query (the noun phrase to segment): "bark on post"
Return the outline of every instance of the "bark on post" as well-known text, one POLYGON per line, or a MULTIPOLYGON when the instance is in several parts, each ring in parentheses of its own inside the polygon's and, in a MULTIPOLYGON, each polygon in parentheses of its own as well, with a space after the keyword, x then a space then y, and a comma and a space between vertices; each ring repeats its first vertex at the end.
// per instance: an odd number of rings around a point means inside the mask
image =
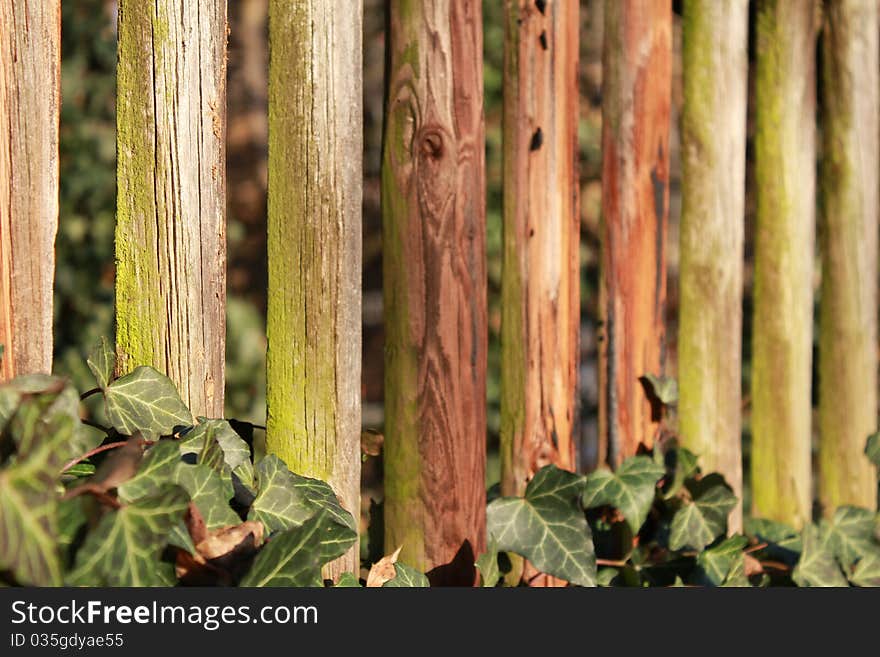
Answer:
MULTIPOLYGON (((704 472, 721 472, 741 501, 742 493, 741 412, 741 345, 746 141, 748 0, 686 0, 684 4, 683 49, 684 104, 682 111, 682 207, 680 237, 680 312, 678 346, 679 388, 679 432, 683 445, 699 455, 704 472)), ((741 503, 730 515, 729 530, 738 531, 743 523, 741 503)))
POLYGON ((877 359, 878 194, 880 119, 878 100, 878 6, 876 0, 844 0, 825 3, 822 57, 822 128, 820 246, 822 257, 822 284, 820 302, 819 370, 819 494, 824 513, 831 515, 838 506, 846 504, 875 508, 877 496, 876 472, 863 453, 867 437, 877 429, 878 380, 877 359))
POLYGON ((640 378, 649 374, 657 376, 664 374, 666 270, 665 258, 669 197, 669 135, 672 46, 671 3, 666 0, 622 0, 606 4, 603 62, 603 159, 602 202, 603 232, 600 302, 603 322, 600 333, 600 387, 599 410, 600 457, 614 467, 642 446, 651 447, 659 428, 660 410, 650 399, 640 378))
MULTIPOLYGON (((360 479, 362 93, 361 5, 347 0, 315 0, 296 2, 272 0, 270 4, 268 253, 269 261, 267 385, 267 449, 282 458, 294 472, 328 481, 348 511, 360 518, 360 479)), ((357 545, 325 571, 326 576, 359 571, 357 545)))
POLYGON ((172 378, 195 415, 223 417, 225 333, 225 174, 226 0, 119 0, 118 23, 117 118, 116 335, 120 374, 143 364, 152 365, 172 378))
POLYGON ((59 211, 58 162, 58 141, 60 98, 60 0, 18 0, 0 5, 0 344, 5 352, 0 357, 0 382, 19 374, 40 372, 49 373, 52 365, 52 337, 54 246, 59 211))
POLYGON ((390 551, 402 545, 401 560, 428 572, 434 583, 471 584, 475 580, 474 559, 485 546, 485 388, 487 340, 481 3, 477 0, 392 0, 389 7, 388 72, 382 179, 384 287, 386 339, 385 399, 385 546, 390 551))
POLYGON ((800 527, 811 518, 811 380, 813 305, 813 262, 815 231, 815 7, 813 1, 759 0, 757 11, 755 175, 757 206, 755 233, 754 299, 751 400, 753 514, 800 527))
MULTIPOLYGON (((501 462, 501 494, 521 496, 536 471, 550 463, 574 471, 579 317, 579 186, 577 161, 578 89, 577 79, 579 18, 577 2, 554 1, 540 5, 532 0, 506 0, 504 86, 504 239, 502 287, 501 462)), ((525 577, 532 585, 565 584, 553 578, 529 576, 525 577)))

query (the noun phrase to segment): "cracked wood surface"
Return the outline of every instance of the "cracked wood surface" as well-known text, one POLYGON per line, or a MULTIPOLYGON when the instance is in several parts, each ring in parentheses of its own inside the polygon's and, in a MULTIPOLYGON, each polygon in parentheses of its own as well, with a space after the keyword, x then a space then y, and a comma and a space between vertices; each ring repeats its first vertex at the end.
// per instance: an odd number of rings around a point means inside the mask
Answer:
MULTIPOLYGON (((574 472, 579 318, 579 186, 577 162, 578 88, 577 78, 579 17, 577 3, 553 0, 540 6, 532 0, 507 0, 505 18, 504 91, 504 227, 501 347, 501 489, 504 496, 523 496, 527 483, 541 467, 551 464, 574 472)), ((561 579, 537 575, 527 564, 524 577, 532 586, 565 585, 561 579)))
POLYGON ((151 365, 170 376, 195 415, 223 417, 225 341, 225 230, 226 0, 120 0, 118 13, 117 128, 116 331, 119 374, 142 364, 151 365))
POLYGON ((385 379, 385 552, 402 545, 401 561, 427 572, 433 583, 472 584, 475 580, 474 560, 485 548, 485 475, 487 312, 486 308, 484 127, 482 101, 482 36, 481 3, 476 0, 392 0, 390 7, 389 56, 382 177, 384 296, 386 334, 385 379))
POLYGON ((602 201, 602 248, 600 285, 599 376, 599 459, 614 467, 643 446, 650 449, 660 428, 659 410, 650 402, 640 378, 648 374, 664 375, 666 272, 665 258, 669 200, 669 136, 672 46, 671 2, 663 0, 622 0, 606 4, 603 60, 602 201))
MULTIPOLYGON (((270 9, 268 252, 269 260, 267 386, 267 448, 297 473, 327 481, 356 520, 360 518, 361 259, 362 133, 362 16, 359 4, 343 0, 314 0, 291 3, 287 0, 271 0, 270 9)), ((327 578, 358 570, 359 543, 325 569, 327 578)))
POLYGON ((59 210, 59 165, 58 154, 60 91, 60 0, 17 0, 0 4, 0 343, 5 351, 0 360, 0 382, 19 374, 40 372, 49 374, 52 364, 53 279, 55 259, 54 246, 59 210))

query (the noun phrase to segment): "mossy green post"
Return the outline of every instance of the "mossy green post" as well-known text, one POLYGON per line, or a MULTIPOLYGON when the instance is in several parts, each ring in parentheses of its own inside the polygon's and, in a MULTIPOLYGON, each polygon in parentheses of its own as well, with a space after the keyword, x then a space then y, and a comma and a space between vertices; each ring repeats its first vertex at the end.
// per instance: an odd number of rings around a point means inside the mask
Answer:
MULTIPOLYGON (((283 459, 292 471, 329 482, 347 511, 360 518, 361 252, 362 146, 362 9, 359 0, 272 0, 269 9, 269 126, 268 243, 269 282, 267 318, 267 450, 283 459)), ((358 573, 357 545, 328 568, 324 575, 334 577, 346 571, 358 573)))
POLYGON ((878 379, 877 360, 878 248, 878 146, 880 118, 878 111, 878 6, 875 0, 834 0, 824 3, 821 100, 822 154, 820 161, 820 241, 822 276, 820 301, 819 372, 819 496, 824 514, 829 515, 840 505, 849 504, 875 509, 877 499, 876 472, 863 453, 867 437, 877 429, 878 379))
POLYGON ((382 170, 383 253, 385 335, 385 497, 384 512, 386 552, 402 546, 401 561, 427 572, 434 584, 474 584, 474 560, 485 547, 485 481, 487 313, 486 308, 484 132, 482 106, 482 20, 479 0, 391 0, 388 9, 386 104, 382 170))
POLYGON ((226 0, 120 0, 118 4, 116 297, 116 333, 119 374, 125 374, 140 365, 152 365, 172 378, 195 415, 223 417, 225 342, 225 249, 226 0))
MULTIPOLYGON (((704 472, 720 471, 740 499, 742 495, 741 407, 741 347, 746 137, 748 0, 685 0, 683 8, 683 68, 684 102, 681 115, 682 207, 680 234, 680 308, 678 346, 679 372, 679 430, 683 445, 699 455, 704 472)), ((742 504, 730 514, 729 529, 737 532, 742 526, 742 504)))
POLYGON ((756 24, 757 61, 755 75, 755 178, 757 202, 754 266, 754 310, 752 334, 751 425, 752 440, 751 471, 753 514, 802 527, 811 517, 811 386, 815 220, 815 6, 812 0, 758 0, 756 24))

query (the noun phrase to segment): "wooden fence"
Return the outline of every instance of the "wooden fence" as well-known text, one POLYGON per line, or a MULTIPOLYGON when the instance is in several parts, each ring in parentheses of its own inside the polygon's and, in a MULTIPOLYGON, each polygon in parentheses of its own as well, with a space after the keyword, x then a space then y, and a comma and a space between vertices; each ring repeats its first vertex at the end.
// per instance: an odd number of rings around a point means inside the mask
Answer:
MULTIPOLYGON (((819 498, 825 513, 842 503, 876 506, 876 475, 862 455, 864 440, 877 426, 878 24, 876 0, 778 1, 748 0, 683 0, 682 202, 679 336, 680 440, 742 493, 742 355, 747 123, 752 111, 756 203, 750 409, 753 513, 801 526, 813 505, 811 469, 814 272, 821 269, 818 374, 819 498), (817 188, 820 264, 814 264, 817 188), (755 52, 749 89, 748 39, 755 52), (822 44, 819 71, 815 68, 817 38, 822 44)), ((387 67, 382 173, 385 346, 385 547, 403 546, 402 559, 444 583, 472 583, 474 557, 484 549, 487 317, 481 3, 477 0, 388 0, 387 67)), ((360 3, 347 0, 272 0, 270 12, 269 129, 268 449, 303 474, 328 479, 348 509, 359 514, 360 451, 362 83, 360 3)), ((224 391, 226 0, 118 1, 116 329, 120 373, 147 363, 171 375, 195 415, 222 416, 224 391)), ((579 308, 578 95, 578 3, 574 0, 505 0, 503 325, 502 330, 502 491, 519 495, 536 470, 547 463, 574 469, 579 308)), ((671 0, 610 0, 604 6, 600 410, 600 461, 610 468, 669 433, 647 379, 671 372, 665 347, 673 17, 671 0)), ((0 337, 3 378, 51 369, 53 242, 58 222, 59 0, 14 0, 0 4, 0 337)), ((340 572, 358 564, 355 550, 340 561, 340 572)), ((731 516, 731 528, 741 526, 740 508, 731 516)))

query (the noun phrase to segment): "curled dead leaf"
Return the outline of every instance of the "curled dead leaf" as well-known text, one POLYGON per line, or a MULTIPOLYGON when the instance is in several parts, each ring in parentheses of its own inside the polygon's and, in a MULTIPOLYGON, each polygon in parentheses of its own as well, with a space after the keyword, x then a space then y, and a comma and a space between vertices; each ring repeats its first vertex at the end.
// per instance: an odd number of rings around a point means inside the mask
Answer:
POLYGON ((399 555, 402 548, 402 546, 396 549, 393 553, 384 557, 375 563, 371 568, 367 578, 366 587, 381 587, 388 581, 392 580, 396 575, 396 571, 394 565, 397 561, 399 555))
POLYGON ((378 456, 381 452, 384 441, 384 437, 383 434, 373 429, 365 429, 361 435, 361 451, 366 456, 378 456))
POLYGON ((215 559, 227 554, 237 547, 251 535, 253 535, 255 548, 261 545, 263 540, 263 526, 261 522, 253 521, 246 521, 238 525, 224 527, 208 534, 206 538, 196 544, 196 549, 199 554, 206 559, 215 559))
POLYGON ((754 575, 761 574, 764 572, 763 566, 759 560, 749 554, 744 554, 744 571, 746 576, 750 577, 754 575))

